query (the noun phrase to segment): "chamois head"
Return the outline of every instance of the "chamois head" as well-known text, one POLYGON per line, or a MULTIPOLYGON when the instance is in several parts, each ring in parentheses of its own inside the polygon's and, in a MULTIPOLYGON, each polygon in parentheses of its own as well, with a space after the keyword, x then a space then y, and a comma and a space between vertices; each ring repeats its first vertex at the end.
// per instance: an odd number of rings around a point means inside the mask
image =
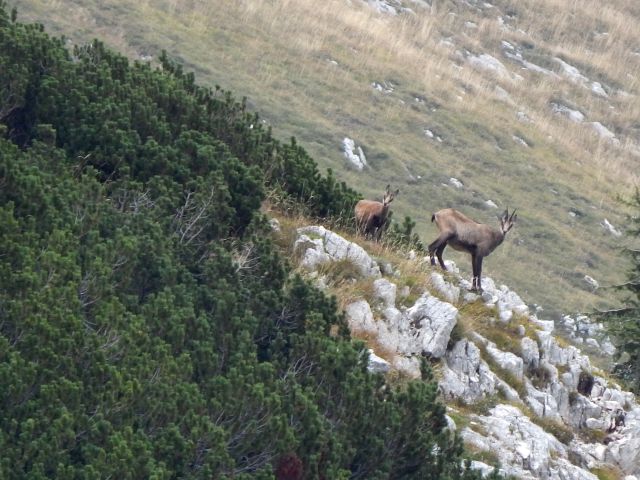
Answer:
POLYGON ((382 203, 383 203, 383 206, 387 206, 394 200, 395 196, 399 194, 399 189, 398 189, 394 192, 390 192, 390 185, 388 184, 386 188, 382 203))
POLYGON ((514 225, 517 219, 517 215, 515 214, 516 210, 513 210, 510 216, 507 207, 503 213, 500 219, 500 224, 502 235, 506 235, 514 225))

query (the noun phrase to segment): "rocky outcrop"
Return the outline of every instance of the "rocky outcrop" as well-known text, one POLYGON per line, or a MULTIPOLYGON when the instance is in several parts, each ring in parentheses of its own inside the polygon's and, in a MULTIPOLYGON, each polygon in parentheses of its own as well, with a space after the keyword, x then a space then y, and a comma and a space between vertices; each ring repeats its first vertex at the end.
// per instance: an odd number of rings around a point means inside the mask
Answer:
POLYGON ((472 342, 468 340, 461 340, 446 354, 442 372, 442 378, 440 382, 440 389, 445 397, 451 400, 458 399, 467 404, 472 404, 485 397, 494 395, 500 391, 507 398, 511 400, 519 400, 518 393, 491 371, 487 363, 481 358, 480 349, 472 342))
MULTIPOLYGON (((504 400, 484 414, 471 415, 469 426, 460 430, 462 438, 475 449, 493 452, 497 457, 505 474, 524 479, 593 480, 598 479, 590 470, 603 467, 619 469, 630 480, 640 475, 640 408, 634 396, 604 378, 592 365, 588 356, 580 349, 582 345, 605 345, 609 342, 600 325, 583 316, 565 316, 559 324, 566 337, 559 339, 555 321, 538 318, 514 291, 503 285, 499 287, 488 277, 483 278, 483 292, 481 296, 469 291, 470 283, 461 278, 455 265, 449 262, 446 278, 440 271, 429 271, 430 283, 436 295, 425 292, 409 306, 396 305, 397 298, 406 303, 409 287, 398 288, 396 281, 403 276, 394 266, 383 263, 387 278, 382 277, 378 264, 359 246, 322 227, 299 228, 295 248, 302 269, 312 272, 333 262, 351 261, 365 280, 371 282, 370 298, 356 298, 345 306, 345 316, 352 332, 372 341, 373 349, 369 351, 369 370, 374 373, 385 373, 395 370, 411 378, 420 378, 421 357, 441 360, 438 366, 440 392, 445 400, 468 405, 470 409, 479 402, 504 400), (459 316, 459 307, 470 302, 483 304, 496 328, 507 328, 521 337, 511 352, 475 332, 467 332, 454 341, 451 337, 459 316)), ((493 467, 475 461, 475 467, 487 474, 493 467)))
POLYGON ((468 443, 481 450, 495 452, 505 473, 523 479, 537 479, 562 480, 566 479, 583 480, 598 480, 597 476, 569 462, 569 449, 553 435, 534 423, 519 408, 509 405, 498 405, 489 411, 487 415, 478 415, 473 417, 480 433, 468 427, 462 431, 462 438, 468 443))
POLYGON ((373 276, 377 277, 381 275, 379 266, 360 245, 348 241, 339 235, 321 226, 311 226, 298 229, 298 237, 294 245, 294 252, 302 257, 300 265, 310 271, 316 270, 319 266, 332 262, 343 260, 351 261, 356 266, 363 276, 373 276))

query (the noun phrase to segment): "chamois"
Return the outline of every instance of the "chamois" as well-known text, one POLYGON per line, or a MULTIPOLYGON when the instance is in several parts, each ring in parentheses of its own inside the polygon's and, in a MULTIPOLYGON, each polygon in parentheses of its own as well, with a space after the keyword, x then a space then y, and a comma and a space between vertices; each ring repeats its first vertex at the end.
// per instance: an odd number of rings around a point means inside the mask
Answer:
POLYGON ((387 185, 385 193, 382 202, 374 201, 365 199, 358 201, 354 209, 356 226, 357 232, 362 234, 366 237, 370 235, 373 239, 379 241, 383 232, 387 226, 386 224, 390 216, 389 205, 399 193, 399 188, 394 192, 390 192, 390 185, 387 185))
POLYGON ((442 268, 446 270, 442 257, 445 247, 449 245, 456 250, 471 254, 473 275, 472 284, 472 290, 482 291, 481 285, 482 259, 487 256, 502 243, 506 235, 513 226, 517 218, 514 210, 509 216, 508 207, 503 213, 500 219, 500 226, 499 230, 488 225, 475 222, 455 209, 449 208, 433 213, 431 221, 435 223, 440 233, 437 239, 430 244, 428 248, 432 265, 436 265, 434 257, 436 255, 442 268))

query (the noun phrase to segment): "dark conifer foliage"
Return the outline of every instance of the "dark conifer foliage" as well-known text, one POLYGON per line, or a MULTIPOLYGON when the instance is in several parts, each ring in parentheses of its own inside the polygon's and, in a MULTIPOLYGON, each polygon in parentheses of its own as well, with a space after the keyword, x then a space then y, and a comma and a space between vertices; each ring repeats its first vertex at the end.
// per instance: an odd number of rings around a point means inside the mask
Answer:
POLYGON ((618 290, 622 291, 625 297, 625 305, 621 308, 601 313, 601 317, 607 321, 609 330, 613 335, 621 354, 620 361, 615 367, 614 372, 624 379, 635 392, 640 392, 640 240, 640 190, 637 189, 628 204, 633 210, 633 215, 628 218, 628 226, 627 230, 628 246, 623 250, 630 262, 629 269, 627 273, 627 281, 622 285, 618 286, 618 290))
POLYGON ((436 386, 431 378, 394 388, 367 372, 363 345, 351 341, 333 300, 290 272, 272 246, 258 210, 266 188, 277 189, 316 216, 337 216, 350 211, 358 194, 329 175, 321 176, 314 161, 294 142, 282 144, 227 92, 202 88, 163 55, 161 69, 130 62, 96 42, 68 53, 62 40, 48 38, 40 26, 17 23, 0 0, 0 453, 0 478, 121 478, 231 478, 288 479, 391 478, 450 479, 480 477, 462 468, 460 442, 444 431, 443 406, 436 401, 436 386))

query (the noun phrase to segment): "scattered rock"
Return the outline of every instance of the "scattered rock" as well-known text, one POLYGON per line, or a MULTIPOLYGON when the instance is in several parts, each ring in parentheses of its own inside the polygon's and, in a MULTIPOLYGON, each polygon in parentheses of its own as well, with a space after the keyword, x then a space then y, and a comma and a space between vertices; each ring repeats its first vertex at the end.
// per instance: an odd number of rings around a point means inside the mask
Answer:
POLYGON ((458 310, 452 305, 428 294, 423 294, 411 308, 407 309, 406 314, 410 327, 413 331, 413 344, 417 343, 420 347, 419 353, 436 358, 442 357, 445 353, 451 332, 457 321, 458 310))
POLYGON ((557 103, 551 103, 551 107, 553 112, 561 115, 566 117, 572 121, 578 123, 582 123, 585 119, 585 115, 581 112, 577 110, 572 109, 564 105, 557 103))
POLYGON ((562 74, 573 82, 579 84, 586 84, 589 80, 588 78, 580 73, 579 69, 567 63, 558 57, 554 57, 553 60, 560 65, 562 74))
POLYGON ((281 230, 280 224, 278 220, 275 218, 271 218, 269 221, 269 223, 270 227, 273 232, 280 232, 281 230))
POLYGON ((389 362, 378 356, 372 351, 374 350, 369 349, 369 359, 368 370, 373 373, 386 373, 390 370, 391 366, 389 362))
POLYGON ((606 127, 599 122, 589 122, 589 124, 599 136, 602 139, 612 143, 616 145, 620 145, 620 141, 616 138, 615 134, 606 127))
POLYGON ((383 278, 375 280, 373 284, 374 294, 376 298, 381 300, 386 307, 395 307, 397 286, 394 284, 383 278))
POLYGON ((481 357, 479 348, 471 341, 464 339, 456 343, 451 351, 447 352, 442 370, 442 378, 439 384, 439 388, 445 397, 452 399, 456 398, 467 404, 471 404, 482 398, 493 395, 500 391, 507 398, 514 401, 519 399, 518 393, 494 374, 486 363, 481 357))
POLYGON ((513 77, 509 71, 500 60, 488 54, 484 53, 479 55, 468 54, 467 60, 471 66, 478 70, 486 71, 494 74, 499 78, 505 78, 512 79, 513 77))
POLYGON ((347 137, 343 138, 343 151, 345 156, 349 163, 349 165, 356 169, 356 170, 361 171, 367 166, 367 161, 363 151, 361 147, 356 147, 355 141, 347 137))
POLYGON ((362 299, 351 303, 345 307, 345 311, 347 322, 351 331, 372 334, 376 334, 378 330, 374 320, 373 314, 368 302, 362 299))
MULTIPOLYGON (((430 271, 432 284, 447 301, 425 293, 409 308, 395 308, 396 298, 407 298, 412 291, 406 286, 399 288, 387 278, 380 278, 379 266, 358 246, 322 227, 299 228, 295 248, 301 265, 321 282, 317 267, 326 263, 347 259, 355 264, 364 277, 373 277, 374 309, 364 298, 351 302, 345 307, 345 318, 351 329, 375 340, 377 351, 385 353, 385 360, 370 350, 368 369, 372 372, 388 373, 392 369, 409 378, 421 378, 421 357, 441 358, 439 388, 444 398, 471 404, 499 394, 513 405, 496 405, 487 416, 473 415, 468 428, 462 429, 461 437, 476 450, 488 450, 496 454, 505 474, 521 479, 576 480, 596 480, 588 470, 611 464, 630 477, 640 475, 640 409, 634 396, 593 373, 589 358, 573 345, 558 340, 555 321, 538 319, 517 294, 503 285, 498 288, 490 277, 484 277, 482 297, 470 292, 463 294, 464 302, 482 301, 495 309, 493 322, 517 319, 520 348, 513 352, 504 351, 491 341, 477 334, 460 339, 447 351, 459 311, 450 303, 459 301, 461 289, 470 286, 468 281, 461 279, 455 263, 446 261, 450 272, 446 278, 438 271, 430 271), (576 435, 570 443, 567 434, 557 437, 536 424, 514 405, 525 404, 536 416, 549 419, 568 429, 595 429, 607 436, 605 443, 587 443, 576 435), (503 376, 506 372, 521 385, 517 391, 491 370, 487 361, 490 357, 503 376), (537 339, 526 336, 533 326, 537 339), (525 328, 525 319, 516 315, 528 317, 529 325, 525 328)), ((563 316, 557 326, 569 339, 603 351, 609 347, 615 351, 601 324, 583 315, 563 316)), ((484 473, 490 470, 479 463, 475 466, 484 473)))
POLYGON ((622 236, 622 232, 614 227, 609 221, 605 218, 600 224, 607 232, 617 237, 618 237, 622 236))
POLYGON ((389 94, 393 93, 395 86, 390 82, 383 81, 382 83, 374 82, 371 83, 371 86, 376 90, 382 93, 389 94))
POLYGON ((450 184, 456 188, 460 189, 464 187, 464 184, 459 180, 453 177, 452 176, 449 180, 449 184, 450 184))
POLYGON ((584 275, 584 280, 587 284, 591 286, 593 291, 594 291, 599 288, 599 282, 592 277, 588 275, 584 275))
POLYGON ((518 136, 514 135, 513 134, 512 138, 516 143, 524 147, 529 147, 529 145, 525 140, 518 136))

